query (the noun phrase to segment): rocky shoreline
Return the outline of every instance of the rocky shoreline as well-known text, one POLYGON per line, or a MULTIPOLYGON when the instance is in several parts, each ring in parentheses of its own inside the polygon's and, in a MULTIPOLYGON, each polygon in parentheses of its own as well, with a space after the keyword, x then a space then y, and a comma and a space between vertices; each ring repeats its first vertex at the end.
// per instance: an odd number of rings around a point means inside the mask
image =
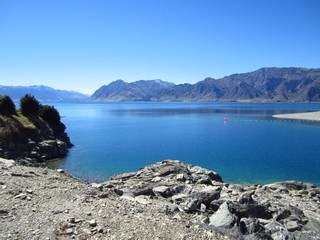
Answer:
POLYGON ((118 175, 105 182, 89 184, 81 182, 67 175, 61 170, 57 171, 44 168, 37 168, 17 165, 12 161, 1 159, 0 164, 0 239, 218 239, 272 239, 277 240, 284 239, 320 239, 320 189, 315 185, 292 181, 262 185, 241 185, 224 183, 218 173, 178 161, 168 160, 153 164, 135 172, 118 175))
POLYGON ((68 153, 69 149, 73 146, 68 135, 65 131, 66 127, 62 122, 52 125, 50 125, 42 119, 38 117, 30 117, 25 121, 29 121, 25 125, 20 122, 16 116, 0 116, 0 157, 8 159, 13 159, 23 165, 34 166, 46 166, 48 160, 64 157, 68 153))

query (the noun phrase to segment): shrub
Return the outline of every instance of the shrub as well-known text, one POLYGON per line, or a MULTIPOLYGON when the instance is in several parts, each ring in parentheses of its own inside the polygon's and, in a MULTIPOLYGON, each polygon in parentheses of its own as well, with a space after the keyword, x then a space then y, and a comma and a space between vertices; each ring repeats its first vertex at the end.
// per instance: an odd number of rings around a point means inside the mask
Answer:
POLYGON ((12 100, 9 96, 1 96, 0 99, 0 114, 7 115, 11 115, 16 114, 16 107, 12 100))
POLYGON ((34 96, 28 94, 26 95, 20 99, 20 106, 22 114, 27 115, 38 115, 40 107, 40 103, 39 102, 34 96))
POLYGON ((57 124, 60 123, 60 115, 56 108, 54 106, 42 105, 40 106, 39 115, 40 117, 51 125, 57 124))

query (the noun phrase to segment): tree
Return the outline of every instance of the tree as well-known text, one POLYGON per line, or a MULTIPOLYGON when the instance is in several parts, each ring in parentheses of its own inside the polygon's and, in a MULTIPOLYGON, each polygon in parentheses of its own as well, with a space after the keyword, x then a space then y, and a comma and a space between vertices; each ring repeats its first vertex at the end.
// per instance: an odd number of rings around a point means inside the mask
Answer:
POLYGON ((20 99, 20 107, 22 114, 27 115, 38 115, 39 113, 40 105, 39 101, 33 96, 28 94, 26 95, 20 99))
POLYGON ((0 114, 5 115, 11 115, 16 114, 16 107, 14 103, 10 97, 8 96, 0 96, 0 114))
POLYGON ((42 105, 40 106, 39 115, 40 117, 51 125, 59 124, 60 122, 60 115, 56 108, 54 106, 42 105))

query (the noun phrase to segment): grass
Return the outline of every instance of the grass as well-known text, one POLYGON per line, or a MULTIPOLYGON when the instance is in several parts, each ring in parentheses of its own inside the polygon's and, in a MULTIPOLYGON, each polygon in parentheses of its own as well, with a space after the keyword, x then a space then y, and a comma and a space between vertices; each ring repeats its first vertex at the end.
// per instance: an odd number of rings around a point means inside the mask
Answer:
POLYGON ((20 112, 17 112, 17 115, 13 115, 12 117, 16 119, 18 121, 26 128, 36 129, 36 126, 25 116, 20 112))

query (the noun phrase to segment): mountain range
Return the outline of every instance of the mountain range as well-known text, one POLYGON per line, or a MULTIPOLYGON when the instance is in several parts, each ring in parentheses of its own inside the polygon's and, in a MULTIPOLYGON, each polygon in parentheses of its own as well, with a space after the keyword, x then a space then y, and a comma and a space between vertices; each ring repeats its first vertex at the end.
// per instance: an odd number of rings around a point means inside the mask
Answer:
POLYGON ((101 101, 270 101, 293 102, 307 102, 320 101, 320 69, 294 68, 273 68, 262 68, 252 72, 231 75, 219 79, 207 78, 194 84, 176 84, 159 80, 142 80, 130 83, 120 80, 115 81, 107 85, 100 87, 91 97, 91 99, 101 101))
POLYGON ((35 97, 41 101, 78 101, 85 100, 89 98, 89 96, 75 91, 60 90, 45 86, 1 86, 0 84, 0 95, 7 95, 11 97, 12 99, 17 100, 19 99, 26 94, 30 94, 35 96, 35 97))

